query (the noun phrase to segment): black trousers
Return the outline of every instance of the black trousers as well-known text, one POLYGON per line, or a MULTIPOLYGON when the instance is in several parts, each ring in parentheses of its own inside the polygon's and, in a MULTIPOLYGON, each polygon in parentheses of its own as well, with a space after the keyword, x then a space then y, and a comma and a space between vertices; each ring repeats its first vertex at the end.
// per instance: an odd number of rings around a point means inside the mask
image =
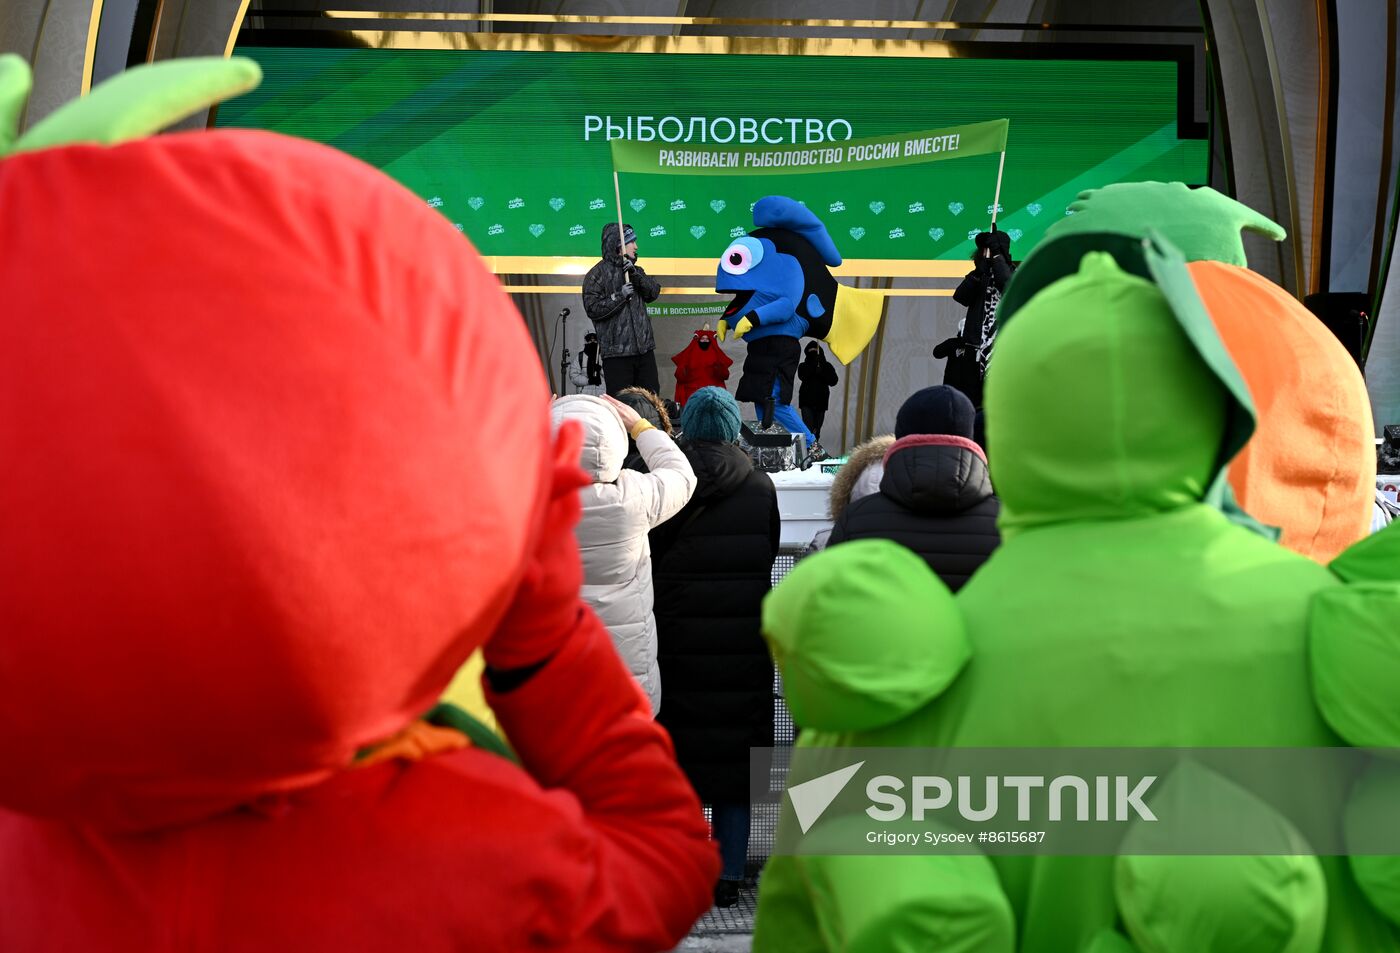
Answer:
POLYGON ((825 409, 820 410, 809 407, 799 407, 803 421, 812 432, 819 442, 820 440, 822 426, 826 413, 825 409))
POLYGON ((606 391, 609 396, 616 396, 621 390, 631 387, 640 387, 655 393, 659 392, 659 380, 657 367, 653 349, 642 354, 604 358, 603 363, 606 391))

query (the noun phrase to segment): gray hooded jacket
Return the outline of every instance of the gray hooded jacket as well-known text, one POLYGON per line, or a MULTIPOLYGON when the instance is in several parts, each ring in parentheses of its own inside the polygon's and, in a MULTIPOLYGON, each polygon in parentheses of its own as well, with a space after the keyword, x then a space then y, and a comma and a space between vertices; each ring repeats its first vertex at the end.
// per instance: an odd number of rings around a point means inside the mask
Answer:
POLYGON ((657 299, 660 289, 659 284, 638 265, 632 264, 630 268, 632 284, 636 293, 631 298, 624 298, 619 291, 627 281, 627 265, 620 253, 618 225, 611 222, 604 225, 602 235, 602 260, 592 267, 583 280, 582 295, 585 311, 594 324, 600 346, 599 357, 604 359, 644 354, 655 349, 655 340, 645 304, 657 299))

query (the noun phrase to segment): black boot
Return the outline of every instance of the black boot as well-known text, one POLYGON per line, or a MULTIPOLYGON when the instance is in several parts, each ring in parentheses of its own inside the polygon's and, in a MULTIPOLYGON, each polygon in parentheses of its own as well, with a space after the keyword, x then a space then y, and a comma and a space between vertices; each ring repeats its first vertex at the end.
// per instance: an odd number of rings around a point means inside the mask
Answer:
POLYGON ((772 427, 775 414, 775 399, 771 397, 765 400, 763 415, 760 424, 761 430, 766 430, 772 427))
POLYGON ((722 879, 717 882, 714 891, 714 903, 716 907, 728 908, 736 904, 738 899, 741 881, 722 879))

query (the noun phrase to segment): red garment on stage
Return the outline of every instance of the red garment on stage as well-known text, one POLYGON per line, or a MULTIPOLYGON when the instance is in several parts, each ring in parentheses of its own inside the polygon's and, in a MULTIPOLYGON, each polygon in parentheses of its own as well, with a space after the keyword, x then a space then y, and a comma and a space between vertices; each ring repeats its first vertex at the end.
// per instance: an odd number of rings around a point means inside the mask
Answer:
POLYGON ((711 330, 697 330, 691 341, 683 351, 673 356, 672 360, 676 367, 676 402, 683 407, 690 396, 697 390, 706 386, 724 386, 730 374, 729 369, 733 362, 720 348, 715 332, 711 330))
POLYGON ((523 323, 471 247, 436 211, 367 166, 320 146, 259 132, 173 134, 109 148, 75 145, 0 159, 0 379, 0 445, 7 510, 0 541, 0 950, 176 951, 658 950, 674 946, 708 904, 719 862, 697 800, 599 622, 571 596, 548 595, 578 558, 542 520, 563 474, 550 452, 547 384, 523 323), (429 710, 469 653, 489 640, 486 657, 506 663, 548 645, 541 669, 515 690, 488 696, 523 765, 475 748, 355 764, 429 710))

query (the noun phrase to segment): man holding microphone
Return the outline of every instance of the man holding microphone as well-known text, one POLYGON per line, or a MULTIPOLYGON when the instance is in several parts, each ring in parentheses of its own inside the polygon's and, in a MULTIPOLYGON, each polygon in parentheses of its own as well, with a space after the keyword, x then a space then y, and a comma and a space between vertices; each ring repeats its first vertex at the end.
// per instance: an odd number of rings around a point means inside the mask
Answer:
POLYGON ((636 235, 632 226, 623 224, 620 234, 618 223, 608 222, 602 229, 602 260, 591 268, 583 281, 582 296, 585 310, 593 323, 597 334, 607 394, 613 396, 628 387, 640 387, 656 393, 659 389, 659 378, 654 354, 655 342, 645 303, 656 300, 660 291, 659 284, 636 264, 637 254, 636 235))

